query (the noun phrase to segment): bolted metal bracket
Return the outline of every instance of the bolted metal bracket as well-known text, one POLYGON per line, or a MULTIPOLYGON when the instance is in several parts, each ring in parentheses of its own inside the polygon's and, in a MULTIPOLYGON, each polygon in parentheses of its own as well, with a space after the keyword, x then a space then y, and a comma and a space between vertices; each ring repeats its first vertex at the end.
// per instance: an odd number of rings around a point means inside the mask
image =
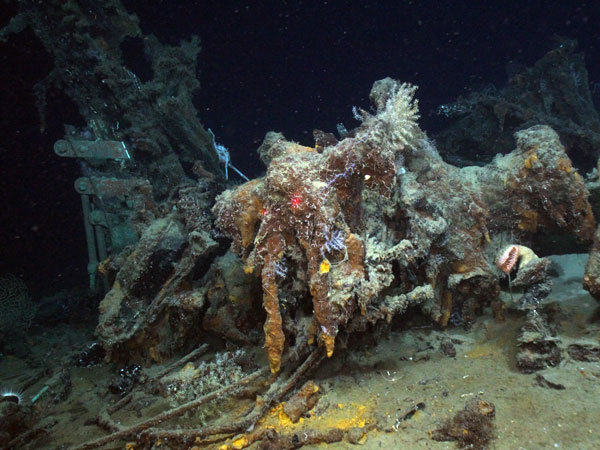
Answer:
POLYGON ((66 157, 88 159, 111 159, 122 160, 131 159, 128 149, 123 141, 99 140, 95 141, 66 139, 62 139, 55 142, 54 147, 54 152, 61 157, 66 157))

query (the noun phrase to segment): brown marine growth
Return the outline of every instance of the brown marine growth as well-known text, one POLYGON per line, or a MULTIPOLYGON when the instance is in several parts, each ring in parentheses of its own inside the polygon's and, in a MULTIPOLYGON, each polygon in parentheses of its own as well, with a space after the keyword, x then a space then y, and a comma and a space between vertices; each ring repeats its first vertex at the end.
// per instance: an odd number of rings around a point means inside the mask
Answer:
POLYGON ((517 149, 486 166, 458 168, 444 162, 425 134, 416 127, 417 110, 413 100, 414 88, 386 78, 375 83, 371 93, 376 115, 357 110, 364 122, 340 142, 322 139, 315 149, 286 141, 281 134, 269 133, 258 152, 268 167, 266 175, 220 195, 213 209, 217 225, 232 241, 232 250, 240 255, 247 273, 255 273, 261 280, 266 321, 264 327, 267 350, 273 373, 278 371, 288 338, 317 339, 332 355, 338 333, 362 332, 379 320, 389 321, 412 305, 444 327, 448 324, 452 311, 459 311, 469 321, 483 304, 495 301, 499 294, 498 273, 485 252, 492 233, 519 232, 525 236, 550 230, 570 233, 582 241, 590 241, 595 223, 581 177, 573 170, 555 131, 544 125, 516 132, 517 149))
POLYGON ((432 440, 441 441, 455 441, 458 448, 467 448, 477 450, 482 450, 488 448, 490 443, 496 437, 494 421, 495 415, 495 408, 494 404, 479 398, 474 398, 467 402, 464 408, 453 417, 446 420, 444 424, 439 428, 429 433, 432 440))
MULTIPOLYGON (((350 224, 356 223, 357 202, 360 198, 360 193, 369 178, 385 165, 381 160, 386 154, 365 146, 361 149, 347 145, 325 150, 322 154, 310 149, 293 148, 273 160, 264 179, 255 180, 236 189, 222 194, 213 210, 217 218, 217 225, 233 239, 232 248, 243 257, 246 271, 260 274, 263 288, 263 303, 268 316, 265 325, 266 346, 272 370, 277 373, 283 348, 284 337, 278 293, 278 286, 292 267, 289 261, 302 263, 301 275, 312 297, 314 316, 319 326, 319 336, 331 356, 339 326, 345 323, 357 305, 352 289, 363 276, 363 261, 364 251, 361 238, 351 232, 350 224)), ((387 180, 391 185, 394 173, 383 174, 382 183, 387 180)), ((393 171, 393 165, 388 164, 388 172, 393 171)), ((390 191, 382 186, 382 194, 390 191)))
POLYGON ((590 250, 589 258, 585 270, 583 284, 584 288, 597 300, 600 300, 600 225, 596 230, 594 236, 593 244, 590 250))

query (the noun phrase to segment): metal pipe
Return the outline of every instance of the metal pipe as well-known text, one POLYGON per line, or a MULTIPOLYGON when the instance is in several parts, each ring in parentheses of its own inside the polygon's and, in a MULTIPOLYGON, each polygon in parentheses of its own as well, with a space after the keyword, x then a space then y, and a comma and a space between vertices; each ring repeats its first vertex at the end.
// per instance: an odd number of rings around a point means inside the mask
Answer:
POLYGON ((91 205, 90 196, 85 194, 81 194, 82 205, 84 224, 86 239, 88 254, 88 264, 87 269, 90 281, 90 289, 92 292, 96 292, 96 277, 98 266, 98 257, 95 242, 94 231, 89 219, 91 210, 91 205))

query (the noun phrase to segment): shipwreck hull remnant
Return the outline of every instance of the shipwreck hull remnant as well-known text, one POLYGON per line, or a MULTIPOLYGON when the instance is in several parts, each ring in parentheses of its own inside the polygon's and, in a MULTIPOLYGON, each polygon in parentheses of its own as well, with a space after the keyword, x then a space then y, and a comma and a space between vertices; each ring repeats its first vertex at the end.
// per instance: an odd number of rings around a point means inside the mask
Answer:
POLYGON ((517 149, 485 166, 459 168, 444 162, 431 142, 416 124, 417 112, 412 87, 387 79, 375 83, 371 98, 378 111, 373 115, 362 111, 363 123, 342 141, 329 138, 327 144, 308 147, 287 141, 281 134, 269 133, 258 153, 268 165, 266 175, 221 193, 215 201, 209 183, 182 186, 174 198, 160 204, 137 244, 101 265, 115 284, 102 302, 98 333, 110 360, 150 365, 201 342, 207 333, 240 343, 258 342, 261 328, 272 372, 278 372, 287 350, 299 342, 323 345, 328 356, 333 354, 338 336, 370 331, 376 322, 389 321, 414 307, 444 328, 451 322, 468 324, 482 307, 498 300, 502 273, 495 266, 489 248, 496 235, 511 234, 525 240, 549 231, 559 231, 589 243, 595 226, 583 180, 573 168, 555 132, 547 126, 536 126, 516 133, 517 149), (218 257, 220 234, 231 239, 231 252, 218 257), (207 210, 214 204, 212 211, 217 231, 207 210))
POLYGON ((517 148, 508 155, 498 156, 488 166, 458 168, 444 162, 425 134, 417 128, 414 89, 389 79, 376 82, 370 97, 377 109, 375 116, 362 111, 364 122, 345 139, 325 147, 308 148, 285 140, 282 135, 269 134, 259 151, 268 164, 266 176, 220 194, 213 209, 217 225, 232 241, 232 250, 241 256, 246 272, 260 276, 267 319, 265 323, 266 348, 273 372, 278 372, 286 340, 304 326, 302 334, 311 342, 319 340, 331 357, 337 334, 363 330, 380 319, 388 319, 414 305, 439 324, 446 327, 453 309, 472 317, 472 311, 495 299, 499 292, 499 275, 485 249, 494 234, 505 232, 527 236, 546 230, 560 230, 586 242, 592 239, 594 221, 583 180, 573 168, 556 133, 548 126, 537 126, 515 133, 517 148))

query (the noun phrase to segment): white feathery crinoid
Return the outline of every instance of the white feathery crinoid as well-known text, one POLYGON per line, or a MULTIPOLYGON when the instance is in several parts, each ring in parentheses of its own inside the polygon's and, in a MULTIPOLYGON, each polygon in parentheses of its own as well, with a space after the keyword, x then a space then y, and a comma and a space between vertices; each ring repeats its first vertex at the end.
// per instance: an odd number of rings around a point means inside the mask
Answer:
POLYGON ((417 86, 407 83, 402 83, 395 89, 393 93, 387 101, 384 109, 378 114, 378 118, 387 124, 388 131, 392 140, 397 142, 404 146, 408 145, 417 132, 418 128, 417 120, 420 118, 418 106, 418 101, 415 97, 417 86))

